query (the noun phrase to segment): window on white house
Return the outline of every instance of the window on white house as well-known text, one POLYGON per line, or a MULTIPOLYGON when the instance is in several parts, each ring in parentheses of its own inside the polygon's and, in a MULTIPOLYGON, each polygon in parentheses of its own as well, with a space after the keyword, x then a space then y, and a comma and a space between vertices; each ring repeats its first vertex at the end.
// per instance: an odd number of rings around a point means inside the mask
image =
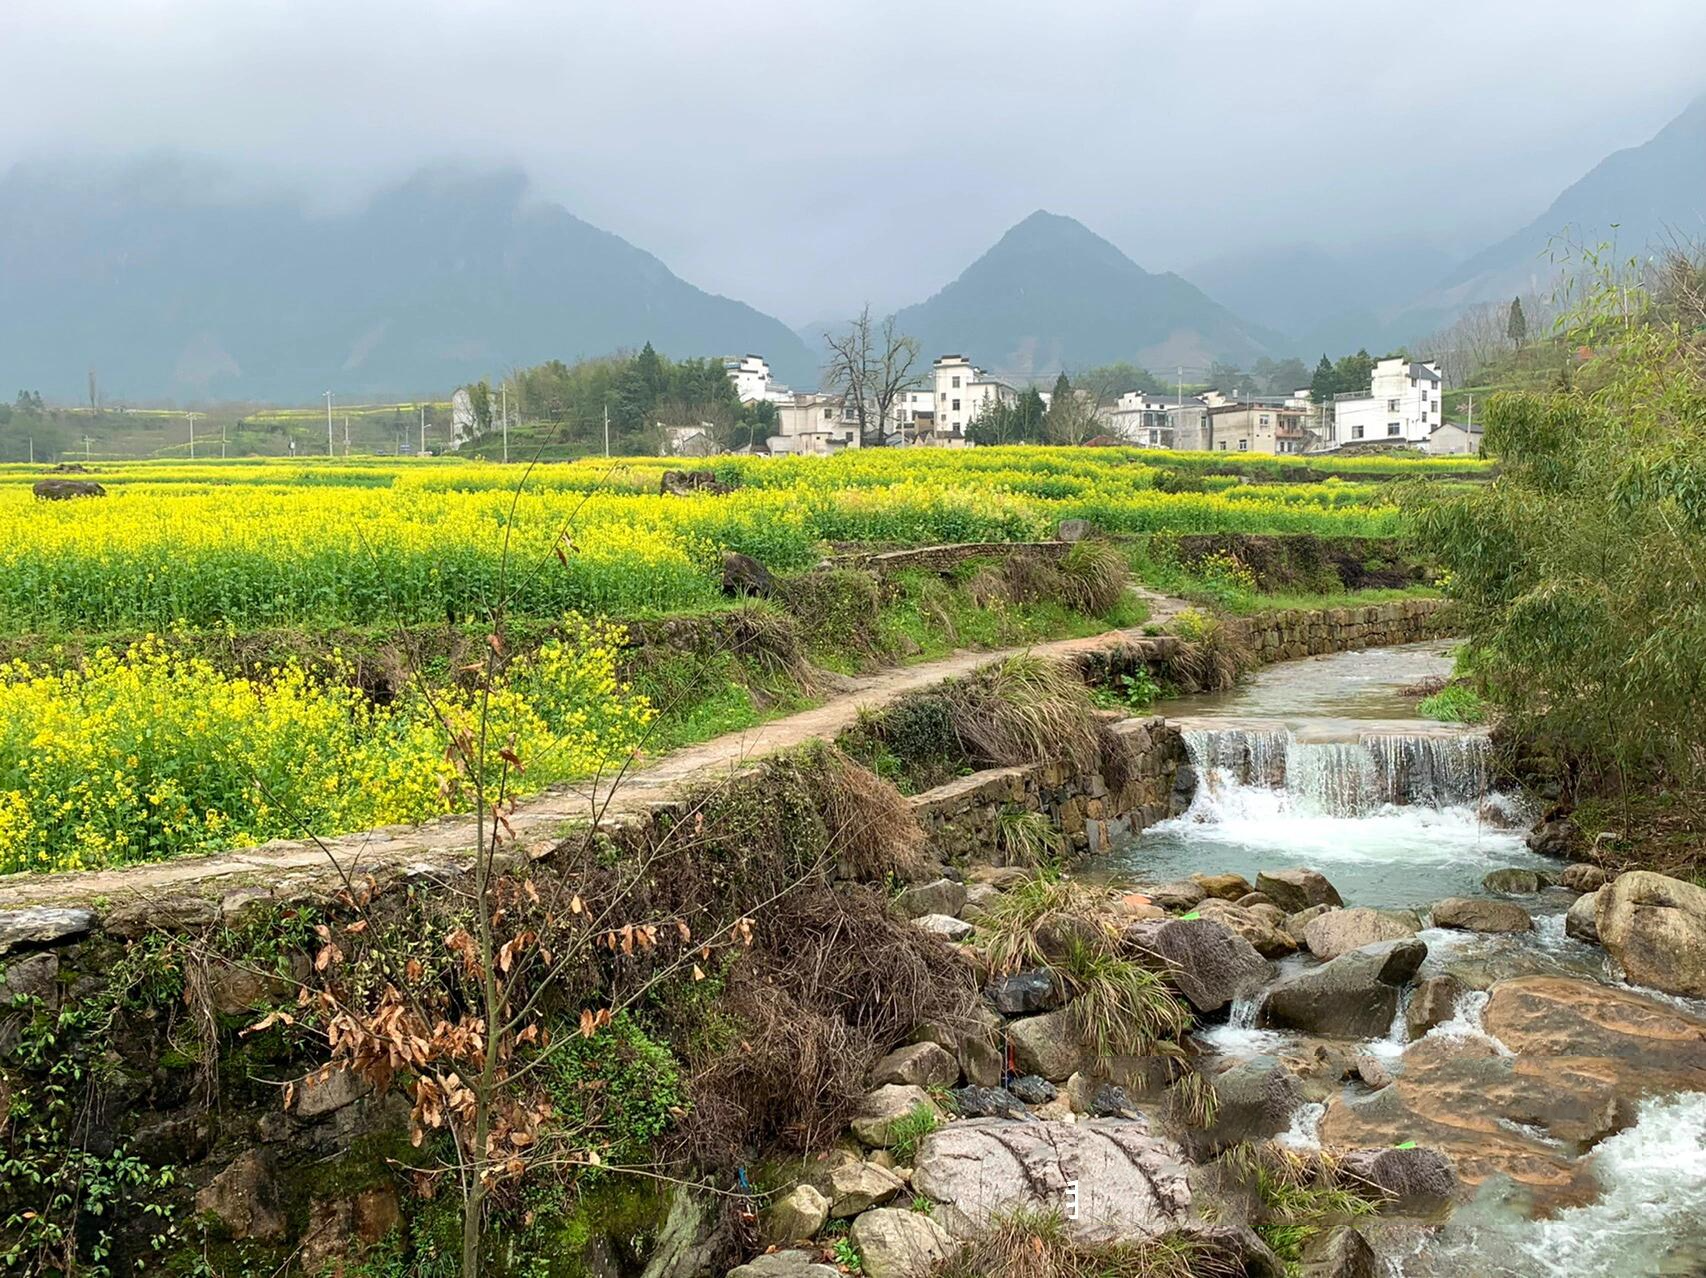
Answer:
POLYGON ((961 380, 959 376, 953 376, 951 384, 954 389, 957 389, 961 387, 961 380))
POLYGON ((1387 432, 1388 436, 1398 436, 1401 432, 1401 424, 1397 422, 1392 422, 1388 424, 1387 432))
POLYGON ((1239 439, 1239 451, 1248 451, 1248 439, 1239 439))
POLYGON ((1355 424, 1352 429, 1352 439, 1360 439, 1364 438, 1365 432, 1365 427, 1361 424, 1355 424))
POLYGON ((1394 412, 1398 411, 1398 406, 1399 402, 1397 398, 1390 398, 1388 401, 1388 412, 1394 412))
POLYGON ((1223 440, 1219 442, 1219 449, 1223 451, 1227 449, 1226 441, 1223 440))
POLYGON ((1270 424, 1270 417, 1265 414, 1259 416, 1259 424, 1265 427, 1270 424))
POLYGON ((951 406, 953 411, 957 412, 960 411, 961 405, 959 398, 955 398, 952 402, 951 406))

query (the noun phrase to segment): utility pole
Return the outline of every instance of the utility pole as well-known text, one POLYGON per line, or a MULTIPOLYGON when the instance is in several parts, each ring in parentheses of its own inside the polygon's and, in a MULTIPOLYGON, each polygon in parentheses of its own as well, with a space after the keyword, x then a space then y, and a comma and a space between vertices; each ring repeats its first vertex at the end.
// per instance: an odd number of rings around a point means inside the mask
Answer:
POLYGON ((500 395, 503 445, 503 460, 506 464, 509 460, 507 436, 508 421, 507 400, 507 382, 500 382, 500 395))
POLYGON ((1178 406, 1182 408, 1183 398, 1183 389, 1182 366, 1179 366, 1176 371, 1178 380, 1177 384, 1178 388, 1177 394, 1178 406))
POLYGON ((604 450, 605 457, 608 458, 610 454, 609 431, 609 419, 608 404, 606 403, 603 410, 604 450))
POLYGON ((423 457, 426 455, 426 433, 425 408, 424 404, 420 406, 420 432, 419 455, 423 457))
POLYGON ((223 420, 221 423, 221 459, 226 459, 227 431, 226 424, 223 420))
POLYGON ((327 422, 328 458, 334 456, 333 428, 332 411, 333 392, 327 390, 324 394, 327 405, 327 422))
POLYGON ((91 459, 91 448, 92 442, 91 438, 86 435, 83 440, 85 444, 85 458, 87 464, 91 459))
POLYGON ((195 455, 195 445, 194 424, 196 417, 201 414, 193 412, 186 413, 189 423, 189 457, 193 462, 195 455))
POLYGON ((29 442, 29 460, 31 465, 34 465, 33 437, 30 437, 29 442))
POLYGON ((349 418, 347 414, 343 417, 344 435, 345 459, 348 460, 350 453, 350 437, 349 418))

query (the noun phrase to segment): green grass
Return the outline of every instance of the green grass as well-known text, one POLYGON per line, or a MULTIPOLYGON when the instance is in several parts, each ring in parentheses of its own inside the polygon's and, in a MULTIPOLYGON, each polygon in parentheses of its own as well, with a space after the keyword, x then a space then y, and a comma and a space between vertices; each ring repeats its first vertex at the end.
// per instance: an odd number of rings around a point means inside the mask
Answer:
POLYGON ((1449 723, 1478 724, 1485 722, 1490 709, 1474 688, 1465 683, 1451 682, 1437 692, 1422 699, 1418 705, 1418 711, 1423 717, 1449 723))

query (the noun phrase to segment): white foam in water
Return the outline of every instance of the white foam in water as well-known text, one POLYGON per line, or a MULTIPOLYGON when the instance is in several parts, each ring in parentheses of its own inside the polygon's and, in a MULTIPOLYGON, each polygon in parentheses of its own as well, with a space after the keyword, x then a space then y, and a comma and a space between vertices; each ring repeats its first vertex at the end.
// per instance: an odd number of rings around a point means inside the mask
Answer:
POLYGON ((1290 1127, 1275 1139, 1277 1143, 1288 1148, 1303 1150, 1319 1150, 1321 1146, 1319 1131, 1326 1109, 1325 1103, 1311 1102, 1299 1107, 1293 1114, 1290 1127))
POLYGON ((1284 1048, 1291 1040, 1281 1032, 1256 1028, 1255 1020, 1259 1005, 1259 996, 1246 996, 1235 999, 1230 1008, 1227 1023, 1199 1030, 1196 1037, 1220 1055, 1239 1058, 1248 1058, 1272 1054, 1284 1048))
POLYGON ((1634 1275, 1699 1274, 1706 1271, 1706 1094, 1687 1093, 1640 1103, 1633 1126, 1601 1143, 1590 1159, 1602 1192, 1593 1203, 1565 1209, 1545 1220, 1529 1220, 1510 1210, 1467 1207, 1411 1260, 1400 1265, 1400 1273, 1441 1274, 1485 1273, 1536 1278, 1627 1278, 1634 1275))
POLYGON ((1450 1039, 1479 1039, 1491 1045, 1499 1055, 1512 1056, 1508 1047, 1485 1030, 1482 1018, 1489 999, 1487 991, 1469 990, 1461 994, 1454 1005, 1452 1018, 1435 1026, 1428 1031, 1427 1037, 1450 1039))

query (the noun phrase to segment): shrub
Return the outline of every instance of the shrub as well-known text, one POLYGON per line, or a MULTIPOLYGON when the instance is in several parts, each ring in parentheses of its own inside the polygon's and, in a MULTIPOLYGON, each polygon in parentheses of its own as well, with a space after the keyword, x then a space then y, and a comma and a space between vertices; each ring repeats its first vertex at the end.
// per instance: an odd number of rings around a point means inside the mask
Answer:
POLYGON ((1424 717, 1445 722, 1479 724, 1486 720, 1488 711, 1485 703, 1473 687, 1465 683, 1451 682, 1436 692, 1423 698, 1418 705, 1418 712, 1424 717))
POLYGON ((604 1161, 616 1165, 648 1161, 652 1149, 686 1101, 679 1066, 668 1047, 649 1036, 634 1017, 623 1011, 614 1016, 607 1027, 588 1039, 579 1035, 571 1025, 560 1026, 545 1069, 544 1086, 560 1121, 595 1145, 604 1161))
POLYGON ((996 816, 996 838, 1007 865, 1038 865, 1053 859, 1064 849, 1064 837, 1045 813, 1006 805, 996 816))
POLYGON ((1067 665, 1030 653, 1008 657, 945 689, 954 734, 976 761, 995 766, 1008 766, 1048 760, 1062 760, 1085 765, 1095 758, 1094 706, 1085 685, 1067 665))
POLYGON ((1058 590, 1061 601, 1075 610, 1092 615, 1107 614, 1126 595, 1130 585, 1130 566, 1117 547, 1107 542, 1084 540, 1071 545, 1062 557, 1058 566, 1058 590))

